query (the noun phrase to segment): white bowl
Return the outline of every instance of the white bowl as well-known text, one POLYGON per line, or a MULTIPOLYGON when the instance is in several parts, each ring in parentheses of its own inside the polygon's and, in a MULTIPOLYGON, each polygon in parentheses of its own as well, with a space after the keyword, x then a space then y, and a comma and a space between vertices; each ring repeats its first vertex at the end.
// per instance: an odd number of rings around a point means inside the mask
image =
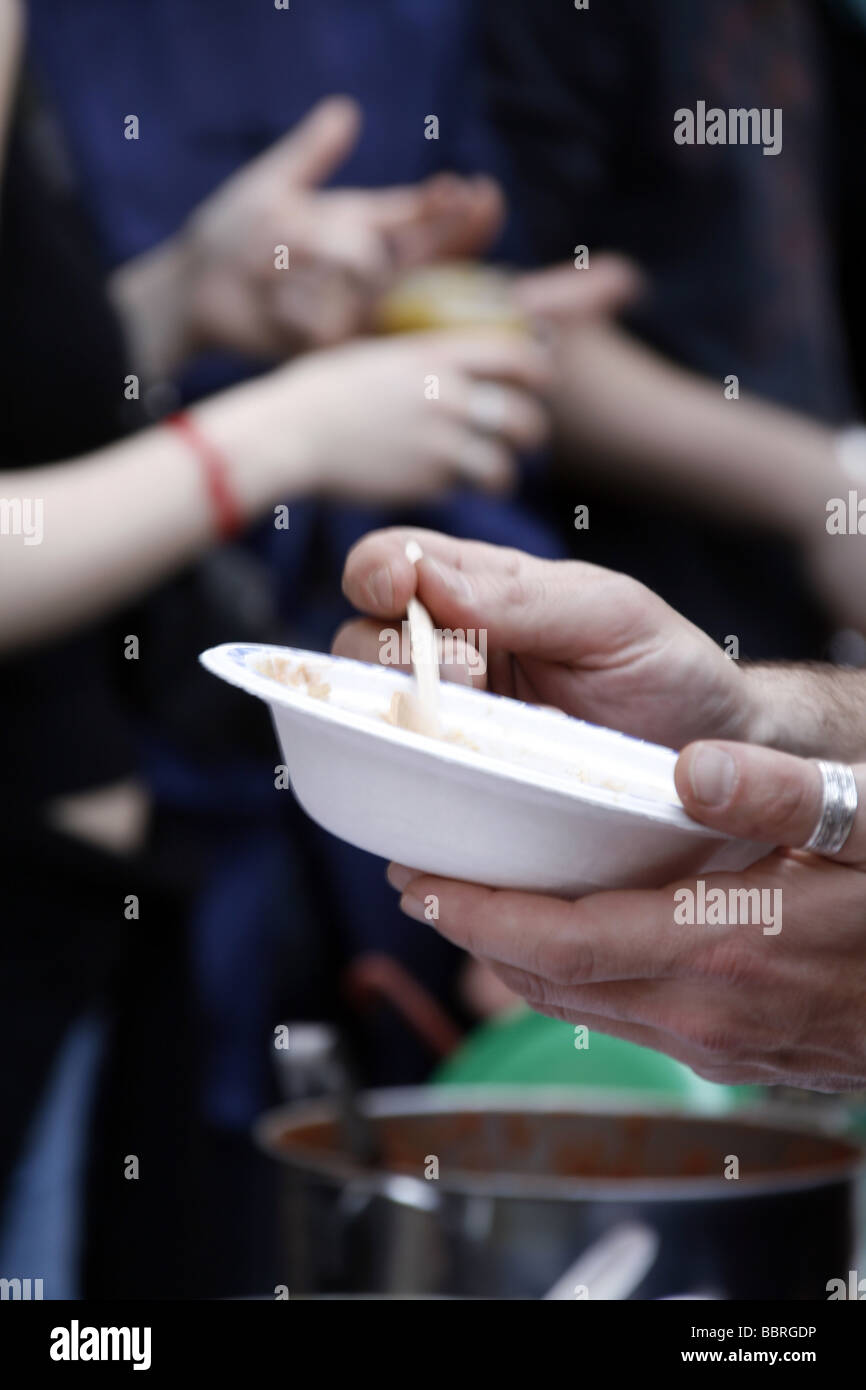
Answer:
POLYGON ((767 849, 708 830, 687 816, 674 787, 675 752, 544 708, 446 683, 441 686, 443 727, 462 741, 441 741, 391 725, 385 719, 394 691, 413 689, 412 678, 394 669, 291 648, 227 644, 205 652, 199 657, 206 669, 268 703, 293 788, 301 807, 323 828, 359 848, 422 871, 493 886, 575 896, 597 889, 655 886, 702 871, 745 868, 767 849), (262 673, 275 661, 297 685, 262 673))

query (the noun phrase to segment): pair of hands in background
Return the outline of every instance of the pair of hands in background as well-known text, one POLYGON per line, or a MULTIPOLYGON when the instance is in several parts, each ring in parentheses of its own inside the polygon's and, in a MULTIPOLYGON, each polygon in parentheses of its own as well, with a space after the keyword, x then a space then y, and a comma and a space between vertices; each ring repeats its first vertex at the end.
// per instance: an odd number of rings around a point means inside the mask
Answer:
MULTIPOLYGON (((187 351, 219 347, 263 358, 282 358, 301 350, 334 345, 369 330, 374 304, 402 272, 435 261, 478 257, 496 239, 506 212, 500 185, 487 176, 463 177, 445 172, 413 185, 375 189, 326 189, 322 186, 351 154, 360 136, 362 117, 357 103, 346 96, 324 99, 283 138, 225 182, 195 210, 165 253, 176 256, 175 291, 182 306, 187 351), (290 273, 275 267, 275 247, 288 247, 290 273)), ((579 307, 590 304, 605 308, 635 292, 638 277, 620 258, 602 259, 599 276, 562 272, 557 291, 579 307)), ((536 276, 527 276, 527 291, 531 300, 536 276)))
MULTIPOLYGON (((333 348, 369 331, 376 303, 404 271, 432 262, 480 256, 498 235, 505 213, 503 194, 493 179, 442 174, 411 186, 376 189, 325 189, 321 187, 350 155, 361 134, 362 114, 353 99, 337 96, 320 102, 293 130, 214 192, 159 254, 170 267, 163 317, 175 316, 174 351, 182 357, 215 346, 266 359, 281 359, 314 349, 333 348), (289 248, 289 272, 274 267, 277 245, 289 248)), ((545 360, 535 345, 479 332, 469 344, 465 333, 416 334, 388 342, 352 344, 296 364, 286 379, 295 386, 290 405, 314 438, 316 483, 323 492, 362 502, 414 503, 436 496, 457 482, 494 491, 507 489, 514 479, 514 453, 541 445, 549 427, 540 399, 560 389, 553 353, 545 360), (495 432, 477 429, 473 401, 478 380, 502 385, 501 427, 495 432), (432 413, 418 383, 439 375, 441 409, 432 413), (333 434, 336 420, 345 420, 345 431, 333 434)), ((566 265, 516 278, 515 295, 529 317, 575 330, 614 314, 637 298, 643 285, 637 268, 618 256, 598 255, 589 272, 566 265)), ((861 536, 826 536, 823 509, 809 505, 801 532, 794 535, 814 585, 837 620, 863 629, 861 536)), ((278 433, 286 411, 276 401, 271 412, 278 433)))
MULTIPOLYGON (((599 892, 576 902, 443 880, 398 865, 388 871, 405 912, 423 922, 426 895, 439 898, 438 931, 491 966, 504 983, 539 1011, 655 1048, 680 1060, 708 1079, 730 1083, 786 1084, 835 1091, 866 1085, 866 1030, 861 1019, 866 972, 866 826, 862 811, 843 852, 833 860, 798 851, 816 827, 821 803, 821 780, 815 763, 772 748, 809 744, 804 717, 820 738, 820 710, 802 710, 789 671, 782 701, 771 668, 740 668, 703 634, 635 580, 579 562, 546 562, 512 551, 423 532, 386 531, 368 536, 350 553, 345 567, 344 592, 365 617, 346 625, 336 636, 334 652, 368 661, 378 661, 380 628, 401 615, 416 590, 438 627, 487 630, 487 684, 496 692, 548 705, 631 734, 682 748, 676 771, 676 787, 688 813, 711 828, 768 843, 768 855, 745 872, 707 875, 711 887, 783 890, 784 930, 772 937, 751 926, 682 926, 674 923, 674 883, 653 891, 599 892), (403 554, 411 533, 425 553, 416 568, 403 554)), ((866 764, 855 767, 862 804, 866 798, 866 764)), ((444 677, 469 681, 459 661, 444 677)))
MULTIPOLYGON (((433 261, 479 255, 497 235, 505 212, 501 192, 493 179, 439 175, 413 186, 368 190, 323 190, 321 185, 347 157, 359 137, 360 109, 347 97, 323 101, 284 138, 222 185, 194 212, 175 238, 118 270, 112 287, 146 375, 158 377, 205 349, 229 349, 262 359, 300 356, 232 397, 238 405, 238 454, 256 475, 255 496, 282 501, 286 485, 351 502, 409 504, 427 501, 460 484, 494 492, 508 490, 515 478, 515 454, 543 444, 549 426, 543 400, 552 372, 548 354, 528 335, 489 330, 417 333, 376 341, 346 341, 369 330, 375 302, 405 270, 433 261), (483 388, 493 384, 498 392, 493 424, 483 388), (275 248, 288 248, 288 269, 276 268, 275 248), (290 441, 299 441, 303 463, 293 468, 290 441), (436 377, 437 396, 428 400, 424 384, 436 377)), ((525 277, 516 289, 531 312, 592 316, 610 311, 630 299, 640 285, 635 270, 619 257, 600 257, 592 272, 565 269, 525 277)))
POLYGON ((466 178, 443 174, 409 187, 325 190, 320 186, 338 169, 358 143, 362 120, 359 107, 351 98, 335 97, 322 101, 284 137, 222 185, 194 213, 180 234, 191 269, 185 293, 189 335, 198 347, 217 344, 259 357, 283 357, 301 349, 333 345, 366 330, 374 303, 400 272, 427 262, 477 254, 493 241, 505 215, 499 186, 488 177, 466 178), (274 267, 275 246, 289 247, 290 274, 274 267))

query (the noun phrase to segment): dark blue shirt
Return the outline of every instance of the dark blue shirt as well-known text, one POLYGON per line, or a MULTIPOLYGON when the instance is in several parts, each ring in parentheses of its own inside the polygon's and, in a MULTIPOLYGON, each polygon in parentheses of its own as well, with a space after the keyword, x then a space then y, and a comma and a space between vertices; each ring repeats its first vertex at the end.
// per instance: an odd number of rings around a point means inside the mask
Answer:
POLYGON ((238 0, 98 0, 36 0, 30 7, 33 52, 59 107, 89 203, 110 261, 119 262, 169 236, 204 196, 241 165, 286 132, 319 98, 336 93, 351 94, 364 106, 365 126, 359 146, 336 175, 341 185, 374 186, 417 180, 444 168, 475 172, 497 164, 494 142, 480 117, 473 5, 461 0, 326 0, 293 0, 290 10, 278 10, 267 0, 254 5, 238 0), (140 139, 125 140, 122 120, 131 113, 139 117, 140 139), (432 113, 439 117, 439 140, 424 138, 425 118, 432 113))

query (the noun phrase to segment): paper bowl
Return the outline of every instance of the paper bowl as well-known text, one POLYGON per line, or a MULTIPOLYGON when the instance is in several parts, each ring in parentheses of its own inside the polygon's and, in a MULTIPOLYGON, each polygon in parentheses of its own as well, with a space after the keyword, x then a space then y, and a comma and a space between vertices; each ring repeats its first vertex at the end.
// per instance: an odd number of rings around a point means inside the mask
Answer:
POLYGON ((437 740, 391 725, 386 718, 394 691, 413 689, 412 678, 394 669, 291 648, 227 644, 204 652, 199 659, 210 672, 268 703, 294 793, 307 814, 327 831, 359 848, 425 872, 500 887, 574 896, 601 889, 655 886, 702 871, 743 869, 767 848, 712 832, 689 818, 676 794, 673 778, 675 752, 544 708, 446 683, 441 686, 443 728, 459 742, 437 740), (262 672, 278 667, 294 685, 262 672))

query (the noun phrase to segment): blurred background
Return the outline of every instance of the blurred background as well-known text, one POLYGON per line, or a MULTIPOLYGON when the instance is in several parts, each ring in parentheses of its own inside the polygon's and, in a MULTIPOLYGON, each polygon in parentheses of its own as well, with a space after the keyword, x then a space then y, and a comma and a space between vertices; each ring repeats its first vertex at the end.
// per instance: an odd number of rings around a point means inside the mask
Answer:
MULTIPOLYGON (((355 1086, 434 1088, 437 1081, 597 1088, 707 1117, 770 1099, 834 1125, 858 1124, 858 1102, 710 1086, 671 1060, 601 1036, 579 1051, 570 1026, 532 1015, 439 936, 406 925, 377 861, 319 832, 275 781, 275 743, 264 711, 198 670, 196 653, 222 640, 256 640, 324 650, 347 615, 339 579, 346 550, 370 528, 404 521, 554 557, 580 557, 636 575, 738 657, 866 664, 866 588, 859 551, 826 553, 821 498, 842 434, 863 417, 864 9, 856 0, 626 0, 581 11, 555 0, 294 0, 290 8, 231 0, 33 0, 5 7, 4 22, 25 30, 0 76, 6 114, 0 225, 1 467, 40 478, 70 460, 105 454, 118 488, 96 479, 80 534, 89 560, 33 550, 63 597, 0 627, 4 917, 0 1277, 43 1276, 46 1297, 192 1298, 260 1295, 288 1282, 282 1172, 252 1139, 253 1123, 281 1097, 355 1086), (223 502, 207 525, 163 477, 188 443, 167 419, 186 409, 249 480, 240 519, 223 502), (444 334, 450 367, 466 389, 465 417, 436 457, 398 399, 404 369, 423 379, 427 334, 444 334), (698 105, 783 112, 783 146, 676 144, 674 112, 698 105), (468 366, 456 335, 466 326, 511 343, 507 365, 468 366), (320 1071, 294 1072, 274 1040, 284 1025, 328 1024, 307 1034, 320 1071), (553 357, 553 380, 538 388, 528 354, 534 334, 553 357), (477 379, 497 387, 511 414, 491 418, 477 379), (289 455, 309 436, 313 473, 293 472, 289 455), (120 529, 138 568, 131 580, 110 541, 120 529), (146 506, 126 475, 155 479, 146 506), (288 505, 288 525, 274 525, 273 503, 288 505)), ((544 1264, 509 1275, 512 1292, 554 1280, 544 1264)), ((850 1223, 848 1199, 808 1220, 850 1223)), ((319 1210, 308 1193, 293 1235, 319 1210)), ((17 578, 0 601, 14 610, 17 578)))

